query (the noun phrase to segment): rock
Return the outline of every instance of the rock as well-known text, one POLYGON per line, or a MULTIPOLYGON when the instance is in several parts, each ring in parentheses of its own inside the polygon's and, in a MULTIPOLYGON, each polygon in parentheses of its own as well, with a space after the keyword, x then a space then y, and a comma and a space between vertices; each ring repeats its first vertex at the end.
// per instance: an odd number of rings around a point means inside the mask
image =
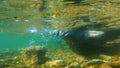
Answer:
POLYGON ((100 65, 99 68, 113 68, 108 64, 104 63, 100 65))
POLYGON ((113 58, 111 56, 105 55, 100 55, 99 57, 104 60, 107 61, 109 61, 113 58))
POLYGON ((99 59, 93 59, 89 61, 85 64, 88 65, 92 65, 99 64, 107 62, 108 61, 106 61, 99 59))
POLYGON ((104 2, 105 2, 105 0, 99 0, 97 1, 104 2))
POLYGON ((80 68, 80 64, 77 62, 73 62, 71 63, 66 67, 71 68, 80 68))
POLYGON ((83 0, 65 0, 65 2, 70 2, 68 3, 73 2, 73 4, 78 4, 83 0))
POLYGON ((120 0, 110 0, 111 3, 120 3, 120 0))
POLYGON ((95 18, 90 18, 90 22, 95 23, 97 22, 97 19, 95 18))
POLYGON ((29 47, 23 50, 21 53, 22 58, 24 63, 28 66, 38 65, 44 63, 46 61, 45 52, 45 48, 41 46, 32 46, 30 47, 29 47))
POLYGON ((66 62, 63 60, 51 60, 53 61, 48 61, 46 64, 47 67, 50 68, 64 68, 66 66, 66 62))
POLYGON ((112 66, 116 66, 120 67, 120 57, 118 56, 114 56, 116 57, 112 57, 112 61, 108 63, 112 66))
POLYGON ((0 67, 3 68, 7 68, 5 67, 11 66, 7 63, 0 63, 0 67))

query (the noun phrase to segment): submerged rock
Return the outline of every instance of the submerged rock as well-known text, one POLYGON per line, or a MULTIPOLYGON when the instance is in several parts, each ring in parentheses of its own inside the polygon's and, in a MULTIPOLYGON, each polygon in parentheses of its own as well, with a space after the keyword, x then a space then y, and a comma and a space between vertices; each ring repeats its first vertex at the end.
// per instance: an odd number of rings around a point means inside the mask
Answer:
POLYGON ((108 64, 104 63, 100 65, 99 68, 113 68, 108 64))
POLYGON ((30 47, 29 47, 23 50, 22 53, 22 58, 24 63, 28 66, 32 66, 41 64, 45 62, 46 61, 45 52, 46 52, 44 47, 40 46, 32 46, 30 47))
POLYGON ((110 61, 109 63, 110 65, 114 67, 118 67, 119 68, 120 66, 120 56, 116 56, 112 57, 111 63, 110 61))
POLYGON ((66 62, 63 60, 54 60, 52 61, 48 61, 46 64, 47 67, 50 68, 64 68, 66 66, 66 62))
POLYGON ((77 62, 73 62, 69 64, 66 68, 80 68, 80 64, 77 62))
POLYGON ((115 3, 120 3, 120 0, 110 0, 110 2, 115 3))

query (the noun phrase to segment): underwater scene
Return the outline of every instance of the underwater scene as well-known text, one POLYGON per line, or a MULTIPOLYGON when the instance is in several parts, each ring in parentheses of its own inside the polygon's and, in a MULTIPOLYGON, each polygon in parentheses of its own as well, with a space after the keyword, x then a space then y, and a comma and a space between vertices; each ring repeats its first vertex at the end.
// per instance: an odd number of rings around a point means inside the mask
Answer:
POLYGON ((120 68, 120 0, 0 0, 0 68, 120 68))

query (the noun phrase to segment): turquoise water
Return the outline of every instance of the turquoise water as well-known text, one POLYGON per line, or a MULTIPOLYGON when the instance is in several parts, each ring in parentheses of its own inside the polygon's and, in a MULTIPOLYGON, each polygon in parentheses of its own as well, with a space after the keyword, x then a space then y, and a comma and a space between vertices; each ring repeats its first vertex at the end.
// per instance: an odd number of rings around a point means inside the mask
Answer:
POLYGON ((63 41, 60 37, 49 36, 46 36, 42 35, 44 36, 40 35, 19 35, 7 33, 0 33, 0 47, 1 49, 12 48, 22 48, 36 45, 47 46, 57 46, 59 42, 60 45, 61 43, 62 45, 63 41))
MULTIPOLYGON (((51 46, 49 47, 53 46, 57 46, 59 42, 60 45, 63 45, 65 43, 62 38, 58 37, 60 36, 55 36, 52 34, 51 33, 56 29, 54 29, 47 25, 43 25, 39 24, 41 25, 37 24, 37 25, 35 24, 27 26, 26 23, 24 22, 20 23, 22 22, 16 22, 18 23, 14 22, 8 22, 1 20, 0 21, 0 48, 2 49, 11 48, 9 49, 18 48, 22 48, 32 46, 38 45, 43 46, 49 46, 47 47, 51 46), (24 25, 19 25, 22 24, 24 25)), ((27 24, 31 24, 32 23, 27 23, 27 24)))

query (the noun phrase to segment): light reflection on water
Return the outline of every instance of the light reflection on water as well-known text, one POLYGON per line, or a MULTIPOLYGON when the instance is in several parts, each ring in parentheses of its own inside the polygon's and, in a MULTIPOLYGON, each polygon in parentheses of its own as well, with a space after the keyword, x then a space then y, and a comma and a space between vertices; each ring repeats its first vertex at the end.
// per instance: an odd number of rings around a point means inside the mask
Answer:
MULTIPOLYGON (((31 46, 36 45, 47 46, 51 46, 58 45, 58 43, 61 44, 63 44, 63 39, 60 37, 58 36, 62 34, 60 34, 61 33, 63 32, 60 32, 59 35, 56 35, 59 30, 54 29, 47 25, 40 25, 40 26, 35 24, 27 26, 26 25, 19 25, 21 23, 22 24, 27 24, 25 23, 26 21, 28 25, 31 20, 25 19, 25 20, 21 20, 17 19, 13 21, 15 22, 11 24, 10 24, 7 26, 6 27, 7 23, 6 24, 4 20, 3 23, 1 20, 0 23, 1 25, 0 26, 2 26, 2 28, 6 28, 8 30, 9 28, 9 32, 3 31, 4 32, 0 32, 0 42, 1 40, 0 44, 0 48, 18 48, 31 46), (20 26, 15 26, 13 25, 18 25, 20 26), (24 23, 22 22, 24 21, 24 23)), ((48 21, 47 19, 45 19, 44 20, 46 21, 47 20, 47 23, 48 21)), ((50 20, 49 21, 53 21, 52 22, 55 20, 50 20)))
POLYGON ((18 48, 31 46, 35 45, 50 46, 58 45, 58 42, 60 44, 64 41, 58 36, 56 36, 51 33, 55 30, 54 29, 44 28, 43 30, 39 31, 38 32, 36 28, 33 28, 33 30, 35 29, 34 33, 32 30, 32 33, 30 30, 29 35, 18 35, 6 33, 0 33, 0 42, 1 40, 0 44, 0 48, 18 48))

